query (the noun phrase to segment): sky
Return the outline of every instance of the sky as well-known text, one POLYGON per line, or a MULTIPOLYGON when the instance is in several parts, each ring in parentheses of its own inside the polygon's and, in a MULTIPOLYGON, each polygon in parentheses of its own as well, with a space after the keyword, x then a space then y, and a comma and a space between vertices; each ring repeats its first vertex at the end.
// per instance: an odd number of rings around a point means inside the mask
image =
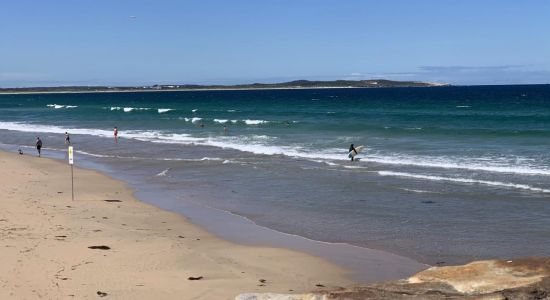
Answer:
POLYGON ((483 84, 521 84, 550 83, 550 0, 513 1, 503 0, 332 0, 232 0, 171 1, 111 0, 58 0, 52 1, 0 0, 0 87, 79 85, 141 85, 164 84, 228 84, 262 82, 278 82, 298 79, 321 80, 348 79, 383 79, 440 82, 460 85, 483 84))

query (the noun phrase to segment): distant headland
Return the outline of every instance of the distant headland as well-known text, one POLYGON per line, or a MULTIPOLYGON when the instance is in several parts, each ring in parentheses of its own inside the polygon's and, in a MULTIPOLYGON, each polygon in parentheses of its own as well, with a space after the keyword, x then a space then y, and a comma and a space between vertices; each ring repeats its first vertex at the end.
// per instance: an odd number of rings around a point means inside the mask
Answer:
POLYGON ((221 90, 245 90, 268 89, 303 89, 338 88, 383 88, 406 87, 428 87, 447 86, 450 84, 440 83, 434 83, 414 81, 396 81, 381 79, 375 79, 371 80, 348 80, 318 81, 300 80, 278 83, 260 83, 229 85, 219 85, 179 84, 164 85, 134 86, 68 86, 44 87, 0 88, 0 94, 17 93, 68 93, 91 92, 129 92, 152 91, 176 91, 221 90))

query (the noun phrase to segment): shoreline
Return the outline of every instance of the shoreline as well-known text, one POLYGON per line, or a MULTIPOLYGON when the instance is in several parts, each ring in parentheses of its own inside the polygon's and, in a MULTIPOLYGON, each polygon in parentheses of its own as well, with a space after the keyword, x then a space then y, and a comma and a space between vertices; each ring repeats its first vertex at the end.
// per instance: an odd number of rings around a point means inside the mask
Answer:
MULTIPOLYGON (((342 267, 349 272, 349 278, 359 283, 377 282, 404 278, 430 267, 429 264, 418 261, 411 257, 382 248, 371 248, 343 242, 332 242, 313 239, 293 233, 281 231, 259 224, 247 217, 225 210, 209 206, 202 203, 188 199, 179 200, 161 190, 144 188, 149 186, 147 183, 108 167, 100 160, 95 162, 96 158, 84 156, 78 160, 81 167, 97 171, 110 177, 125 183, 131 187, 137 200, 161 209, 179 214, 187 220, 219 238, 242 245, 288 249, 315 256, 342 267)), ((63 163, 67 157, 63 158, 59 149, 49 149, 54 159, 63 163)))
POLYGON ((53 159, 17 155, 0 151, 0 163, 5 173, 0 175, 4 184, 0 189, 4 199, 0 216, 3 239, 0 245, 6 250, 0 270, 0 278, 6 288, 0 294, 4 297, 41 297, 54 298, 73 296, 78 298, 95 296, 99 292, 118 297, 138 299, 187 297, 201 299, 231 299, 240 293, 265 291, 284 292, 306 292, 319 289, 318 284, 329 287, 353 284, 349 272, 340 267, 312 255, 281 248, 239 245, 216 237, 177 213, 163 210, 138 200, 125 183, 108 177, 97 171, 75 168, 75 181, 76 201, 70 200, 70 182, 66 165, 53 159), (106 250, 88 248, 94 246, 108 246, 106 250), (202 280, 187 280, 192 277, 202 280))
MULTIPOLYGON (((296 251, 322 259, 346 270, 348 274, 347 278, 355 282, 377 282, 404 278, 430 267, 430 265, 419 262, 409 257, 387 251, 383 249, 367 248, 347 243, 329 242, 312 239, 295 234, 281 231, 260 225, 246 217, 223 210, 192 201, 179 201, 166 194, 162 190, 144 188, 147 184, 128 177, 117 171, 109 168, 100 161, 94 161, 93 157, 89 159, 84 157, 78 160, 80 167, 98 172, 113 179, 124 183, 132 189, 136 201, 142 202, 162 210, 175 213, 194 225, 223 240, 254 247, 272 247, 296 251)), ((63 153, 55 149, 51 149, 46 156, 64 165, 63 153)), ((5 147, 1 151, 9 151, 5 147)))

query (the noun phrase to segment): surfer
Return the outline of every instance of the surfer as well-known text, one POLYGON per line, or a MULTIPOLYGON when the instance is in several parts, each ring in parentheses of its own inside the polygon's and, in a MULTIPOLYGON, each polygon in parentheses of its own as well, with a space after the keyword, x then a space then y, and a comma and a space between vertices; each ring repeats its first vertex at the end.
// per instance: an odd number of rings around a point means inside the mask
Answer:
POLYGON ((114 130, 113 134, 114 132, 114 138, 116 144, 118 141, 118 130, 116 126, 115 125, 114 130))
POLYGON ((41 157, 41 153, 42 143, 41 139, 38 136, 36 139, 36 148, 38 152, 38 156, 41 157))
MULTIPOLYGON (((358 153, 356 149, 355 150, 354 144, 351 144, 349 148, 349 150, 350 154, 352 151, 355 152, 356 156, 358 153)), ((354 155, 350 155, 351 157, 351 161, 354 161, 354 155)))
POLYGON ((70 136, 69 136, 68 132, 65 132, 65 144, 69 144, 69 145, 71 144, 70 140, 70 136))

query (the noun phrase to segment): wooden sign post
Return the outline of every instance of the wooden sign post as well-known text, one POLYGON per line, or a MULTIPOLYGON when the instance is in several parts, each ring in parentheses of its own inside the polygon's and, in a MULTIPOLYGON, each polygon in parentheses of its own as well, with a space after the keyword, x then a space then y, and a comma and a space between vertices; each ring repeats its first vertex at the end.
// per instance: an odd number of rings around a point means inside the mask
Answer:
POLYGON ((74 201, 74 176, 73 167, 74 163, 73 146, 69 146, 68 149, 68 154, 69 162, 71 169, 71 189, 72 201, 74 201))

